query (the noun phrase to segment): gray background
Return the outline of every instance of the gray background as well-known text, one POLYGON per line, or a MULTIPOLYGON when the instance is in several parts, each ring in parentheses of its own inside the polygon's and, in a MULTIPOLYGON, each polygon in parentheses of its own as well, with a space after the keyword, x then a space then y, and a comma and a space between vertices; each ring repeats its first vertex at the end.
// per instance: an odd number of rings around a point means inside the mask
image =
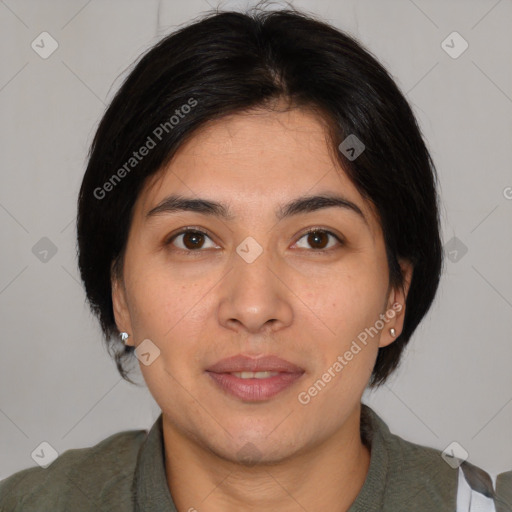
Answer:
MULTIPOLYGON (((146 388, 137 388, 121 380, 103 345, 99 328, 86 307, 76 268, 74 215, 77 193, 85 167, 86 153, 99 119, 134 59, 168 32, 211 8, 204 0, 19 1, 0 1, 1 66, 0 75, 1 142, 0 207, 1 258, 0 275, 0 479, 35 463, 29 455, 41 441, 48 441, 58 452, 91 445, 120 430, 148 428, 160 412, 146 388), (60 46, 51 56, 43 60, 30 46, 43 30, 49 32, 60 46), (58 251, 43 261, 31 250, 43 236, 51 240, 58 251)), ((493 475, 512 468, 512 187, 511 157, 512 107, 512 4, 511 0, 449 1, 403 0, 389 1, 292 1, 359 38, 388 68, 412 104, 439 171, 441 184, 443 236, 450 257, 435 304, 414 336, 400 370, 383 388, 364 397, 396 432, 410 441, 442 449, 455 440, 469 452, 469 460, 485 468, 493 475), (458 31, 470 46, 455 60, 440 45, 452 31, 458 31)), ((242 8, 253 2, 221 2, 220 8, 242 8)))

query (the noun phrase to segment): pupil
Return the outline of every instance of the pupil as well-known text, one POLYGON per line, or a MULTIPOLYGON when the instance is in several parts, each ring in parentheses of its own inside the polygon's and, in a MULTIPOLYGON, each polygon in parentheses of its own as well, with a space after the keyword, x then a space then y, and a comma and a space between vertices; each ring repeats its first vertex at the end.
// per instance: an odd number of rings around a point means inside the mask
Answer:
POLYGON ((319 248, 322 248, 326 245, 321 243, 321 238, 324 237, 325 239, 325 233, 319 231, 315 231, 310 233, 308 242, 313 246, 320 244, 322 246, 319 248))
POLYGON ((201 246, 201 240, 202 234, 195 232, 190 232, 185 234, 184 239, 184 245, 189 249, 193 249, 197 248, 201 246), (186 242, 191 242, 190 245, 186 242))

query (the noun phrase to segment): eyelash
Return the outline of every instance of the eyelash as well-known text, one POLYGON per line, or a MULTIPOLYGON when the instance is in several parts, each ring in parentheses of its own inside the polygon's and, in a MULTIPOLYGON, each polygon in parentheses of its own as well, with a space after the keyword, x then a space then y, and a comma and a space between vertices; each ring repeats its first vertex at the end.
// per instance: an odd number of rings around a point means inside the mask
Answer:
MULTIPOLYGON (((310 228, 299 237, 298 241, 311 233, 324 233, 336 239, 339 245, 325 249, 311 249, 312 252, 319 253, 328 253, 339 248, 340 246, 344 245, 344 241, 336 234, 326 229, 318 227, 310 228)), ((212 237, 206 232, 201 229, 191 227, 187 227, 169 237, 166 241, 164 245, 172 245, 173 241, 179 236, 191 233, 202 235, 211 239, 212 237)), ((195 250, 176 248, 175 246, 174 250, 191 256, 194 253, 200 253, 205 250, 200 249, 195 250)))

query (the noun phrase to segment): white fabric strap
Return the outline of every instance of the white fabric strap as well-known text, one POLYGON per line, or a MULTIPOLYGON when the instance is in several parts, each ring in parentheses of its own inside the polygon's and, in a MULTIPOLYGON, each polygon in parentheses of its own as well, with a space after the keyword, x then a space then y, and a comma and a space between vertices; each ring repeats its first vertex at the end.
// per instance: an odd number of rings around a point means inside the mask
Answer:
POLYGON ((458 469, 458 481, 457 504, 456 512, 496 512, 494 501, 492 498, 488 498, 482 494, 472 489, 466 479, 463 471, 460 466, 458 469))

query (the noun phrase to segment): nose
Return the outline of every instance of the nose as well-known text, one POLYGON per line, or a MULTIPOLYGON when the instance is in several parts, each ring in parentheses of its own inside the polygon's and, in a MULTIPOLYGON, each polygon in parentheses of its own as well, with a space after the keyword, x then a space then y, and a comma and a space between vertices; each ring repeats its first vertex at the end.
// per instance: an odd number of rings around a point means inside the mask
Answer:
POLYGON ((267 334, 281 329, 291 324, 293 317, 293 311, 291 301, 293 294, 283 273, 278 270, 283 267, 277 262, 272 260, 268 251, 263 251, 255 261, 248 262, 235 253, 233 257, 233 264, 231 271, 227 273, 220 286, 220 297, 218 309, 219 322, 225 327, 238 332, 245 330, 252 334, 267 334))

